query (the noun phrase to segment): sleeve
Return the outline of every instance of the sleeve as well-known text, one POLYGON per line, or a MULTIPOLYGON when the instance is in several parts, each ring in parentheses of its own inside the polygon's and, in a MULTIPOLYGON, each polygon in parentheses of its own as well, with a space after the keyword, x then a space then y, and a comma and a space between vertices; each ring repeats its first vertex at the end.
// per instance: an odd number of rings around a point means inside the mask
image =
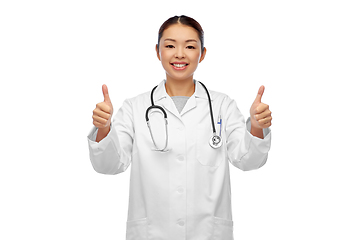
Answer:
POLYGON ((263 129, 264 139, 261 139, 252 135, 250 132, 251 128, 251 122, 249 117, 245 124, 244 118, 237 106, 235 101, 230 99, 229 102, 225 117, 226 123, 225 129, 227 137, 227 156, 229 161, 236 167, 244 171, 252 170, 257 169, 261 167, 266 163, 271 143, 271 132, 270 128, 263 129))
POLYGON ((131 162, 132 149, 133 143, 134 131, 132 109, 130 101, 128 99, 124 101, 123 106, 119 109, 117 113, 113 118, 110 127, 110 131, 106 137, 99 142, 95 141, 98 129, 94 125, 87 137, 89 149, 90 160, 93 167, 96 172, 104 174, 117 174, 123 172, 127 169, 131 162))

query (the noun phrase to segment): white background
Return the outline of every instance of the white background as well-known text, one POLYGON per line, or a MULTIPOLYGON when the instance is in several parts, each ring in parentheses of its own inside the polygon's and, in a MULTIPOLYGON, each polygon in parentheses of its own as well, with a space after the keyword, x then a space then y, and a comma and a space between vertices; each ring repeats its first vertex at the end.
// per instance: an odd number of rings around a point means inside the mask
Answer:
POLYGON ((199 66, 193 78, 204 82, 209 89, 223 92, 234 98, 245 117, 249 117, 249 109, 261 85, 265 86, 263 102, 268 103, 273 114, 272 145, 267 164, 259 170, 244 172, 231 165, 232 201, 235 239, 257 240, 262 239, 360 239, 359 150, 359 101, 358 97, 360 74, 360 10, 358 1, 305 0, 299 1, 262 0, 250 1, 84 1, 76 0, 48 1, 13 1, 0 2, 1 155, 0 180, 1 194, 0 203, 0 239, 125 239, 130 171, 114 176, 98 174, 91 167, 86 137, 92 126, 92 111, 97 103, 103 101, 101 85, 107 83, 114 110, 120 108, 124 100, 149 90, 165 78, 165 73, 155 54, 158 29, 169 17, 184 14, 194 18, 201 24, 205 32, 205 45, 208 51, 205 59, 199 66))

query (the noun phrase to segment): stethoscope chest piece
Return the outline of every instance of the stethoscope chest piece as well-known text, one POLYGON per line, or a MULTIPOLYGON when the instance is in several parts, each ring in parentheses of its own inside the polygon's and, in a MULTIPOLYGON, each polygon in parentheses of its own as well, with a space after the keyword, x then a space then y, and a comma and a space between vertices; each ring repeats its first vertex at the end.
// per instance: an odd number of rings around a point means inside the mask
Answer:
POLYGON ((214 135, 210 138, 209 142, 210 146, 216 149, 217 148, 221 147, 222 145, 222 140, 221 136, 215 135, 214 135))

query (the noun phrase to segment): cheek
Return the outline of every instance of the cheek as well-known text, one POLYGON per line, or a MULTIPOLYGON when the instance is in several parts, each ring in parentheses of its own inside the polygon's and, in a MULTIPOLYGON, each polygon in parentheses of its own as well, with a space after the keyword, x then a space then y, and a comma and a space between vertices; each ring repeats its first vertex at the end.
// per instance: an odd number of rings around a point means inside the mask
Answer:
POLYGON ((170 55, 171 57, 171 53, 168 52, 170 51, 161 51, 160 54, 161 58, 164 59, 168 59, 169 57, 170 55))
POLYGON ((193 58, 194 59, 198 62, 199 62, 201 54, 200 53, 199 51, 198 53, 194 53, 193 58))

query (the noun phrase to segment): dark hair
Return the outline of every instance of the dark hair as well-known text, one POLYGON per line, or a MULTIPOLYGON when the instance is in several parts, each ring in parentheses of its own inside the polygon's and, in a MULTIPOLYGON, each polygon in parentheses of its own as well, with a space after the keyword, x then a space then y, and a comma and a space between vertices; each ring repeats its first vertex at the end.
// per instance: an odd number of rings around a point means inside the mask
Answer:
POLYGON ((198 36, 200 40, 201 44, 201 53, 203 53, 204 49, 204 33, 202 28, 200 24, 194 19, 190 17, 183 15, 179 16, 175 16, 170 18, 163 23, 159 30, 158 36, 158 40, 157 49, 159 52, 159 43, 164 31, 165 30, 169 27, 174 24, 181 24, 192 27, 193 28, 198 32, 198 36))

